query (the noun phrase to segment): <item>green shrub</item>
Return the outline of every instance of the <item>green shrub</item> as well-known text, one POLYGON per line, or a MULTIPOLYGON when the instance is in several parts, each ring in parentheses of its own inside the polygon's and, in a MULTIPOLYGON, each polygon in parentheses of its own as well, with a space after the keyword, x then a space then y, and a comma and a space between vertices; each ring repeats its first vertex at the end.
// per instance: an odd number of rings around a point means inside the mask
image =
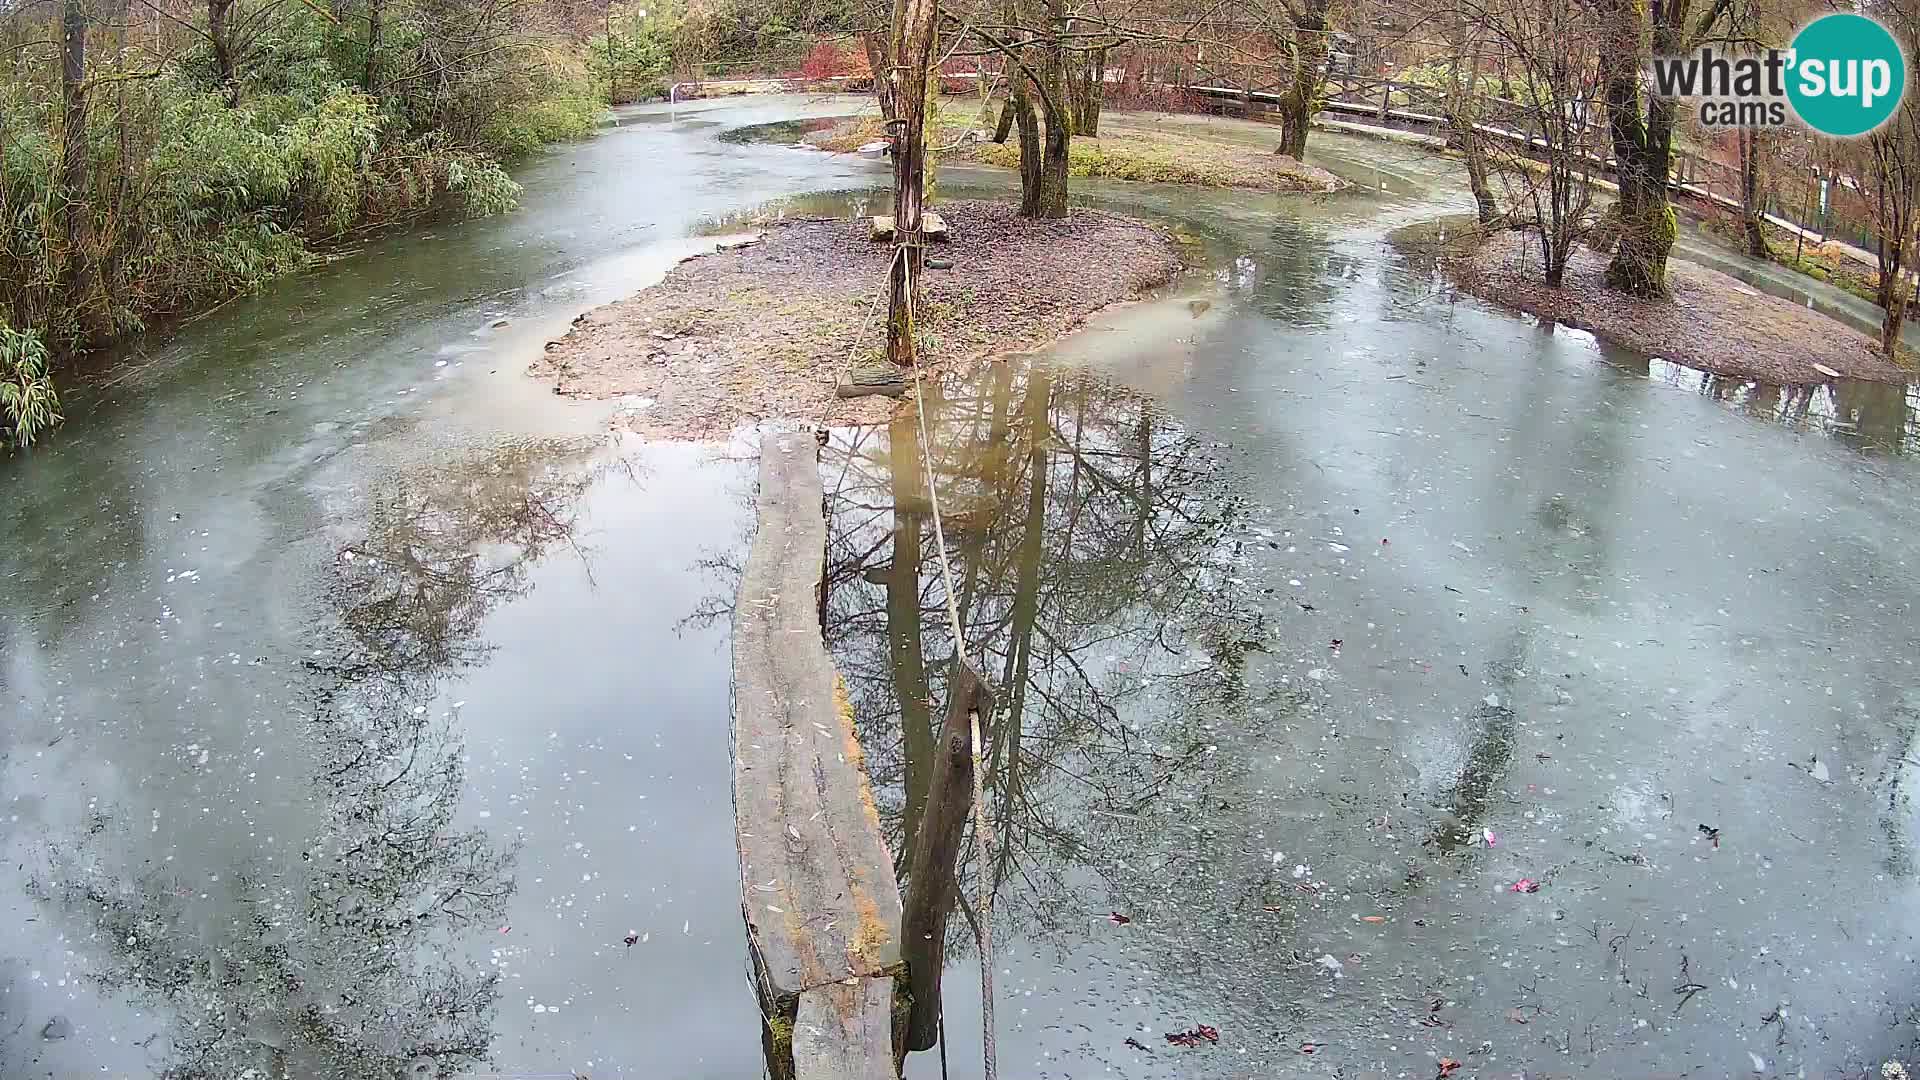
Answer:
POLYGON ((0 437, 16 446, 31 445, 39 435, 59 421, 58 398, 50 376, 47 351, 37 334, 0 325, 0 437))
POLYGON ((593 133, 605 108, 596 98, 588 95, 583 87, 569 87, 564 96, 531 102, 517 109, 502 114, 486 126, 482 135, 488 148, 505 161, 519 161, 544 145, 583 138, 593 133))

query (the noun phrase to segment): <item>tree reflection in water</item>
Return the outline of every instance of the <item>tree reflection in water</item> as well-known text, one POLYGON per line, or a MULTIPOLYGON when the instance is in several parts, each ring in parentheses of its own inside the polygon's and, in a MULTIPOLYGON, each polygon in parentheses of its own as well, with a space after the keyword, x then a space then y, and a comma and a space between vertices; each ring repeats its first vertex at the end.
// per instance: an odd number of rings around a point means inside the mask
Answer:
POLYGON ((332 1080, 451 1075, 487 1057, 498 990, 495 976, 464 955, 463 933, 495 924, 513 890, 514 850, 454 820, 464 784, 463 742, 456 712, 432 707, 444 678, 488 655, 480 625, 490 609, 527 591, 529 568, 558 544, 572 546, 581 497, 598 474, 577 451, 550 443, 527 442, 399 478, 368 507, 365 535, 338 551, 325 605, 331 614, 299 682, 310 703, 291 705, 310 733, 314 768, 301 803, 314 822, 305 851, 236 851, 232 870, 210 888, 157 869, 130 881, 89 869, 91 836, 79 838, 59 861, 73 864, 46 898, 95 923, 116 954, 104 978, 177 1018, 165 1045, 151 1049, 171 1078, 293 1077, 332 1080))
MULTIPOLYGON (((1191 798, 1220 763, 1213 754, 1216 723, 1247 711, 1244 659, 1263 639, 1261 617, 1236 572, 1245 500, 1233 491, 1213 445, 1182 429, 1140 397, 1088 377, 1041 367, 1021 373, 1001 363, 959 390, 927 393, 932 451, 966 652, 995 682, 999 707, 987 727, 986 797, 999 842, 991 877, 1007 919, 1043 931, 1084 915, 1076 886, 1089 875, 1113 888, 1131 851, 1094 834, 1126 823, 1159 797, 1191 798)), ((823 622, 828 643, 848 684, 888 838, 902 870, 925 795, 934 721, 954 651, 914 423, 910 413, 887 428, 836 433, 824 453, 829 531, 823 622)), ((963 888, 971 896, 973 867, 962 867, 963 888)))

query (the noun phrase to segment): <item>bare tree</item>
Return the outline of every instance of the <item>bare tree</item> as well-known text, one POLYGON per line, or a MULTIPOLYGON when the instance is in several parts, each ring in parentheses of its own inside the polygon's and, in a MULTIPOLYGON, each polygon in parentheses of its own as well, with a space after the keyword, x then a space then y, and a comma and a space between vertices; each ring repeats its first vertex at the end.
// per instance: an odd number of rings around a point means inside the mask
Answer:
POLYGON ((1595 27, 1582 0, 1497 0, 1484 4, 1466 0, 1473 24, 1503 46, 1516 77, 1527 128, 1525 146, 1498 144, 1497 154, 1503 159, 1498 171, 1506 190, 1514 222, 1539 236, 1545 280, 1549 286, 1560 287, 1572 251, 1588 236, 1591 215, 1593 167, 1584 145, 1598 86, 1595 27))
POLYGON ((60 127, 62 220, 65 246, 65 262, 61 276, 71 282, 78 272, 83 215, 81 206, 88 190, 87 101, 87 36, 90 19, 85 0, 63 0, 61 8, 61 82, 62 118, 60 127))
POLYGON ((1878 275, 1877 301, 1883 309, 1881 347, 1890 358, 1896 353, 1912 289, 1910 270, 1913 265, 1916 227, 1920 225, 1920 124, 1912 94, 1905 96, 1890 120, 1865 139, 1865 166, 1862 186, 1868 189, 1878 275))
POLYGON ((893 17, 892 61, 885 75, 896 115, 887 122, 893 138, 895 175, 894 206, 895 255, 889 268, 890 288, 887 357, 896 367, 912 367, 916 358, 914 315, 924 261, 923 197, 925 193, 927 156, 926 125, 938 0, 897 0, 893 17))
POLYGON ((1455 51, 1448 69, 1446 114, 1451 132, 1451 140, 1460 149, 1466 168, 1470 190, 1475 199, 1477 221, 1484 226, 1491 225, 1500 218, 1498 203, 1492 190, 1486 137, 1481 132, 1480 86, 1482 65, 1483 33, 1469 19, 1447 19, 1446 34, 1455 51))

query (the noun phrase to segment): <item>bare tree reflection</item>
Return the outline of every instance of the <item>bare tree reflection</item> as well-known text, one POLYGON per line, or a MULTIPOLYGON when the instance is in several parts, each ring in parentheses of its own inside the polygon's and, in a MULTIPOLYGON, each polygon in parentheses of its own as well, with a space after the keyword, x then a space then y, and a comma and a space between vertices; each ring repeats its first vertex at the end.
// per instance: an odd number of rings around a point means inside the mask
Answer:
MULTIPOLYGON (((1051 924, 1071 903, 1070 877, 1101 875, 1126 853, 1092 842, 1089 823, 1136 816, 1178 777, 1210 768, 1209 705, 1230 707, 1244 695, 1240 661, 1262 638, 1260 616, 1234 574, 1239 554, 1230 538, 1244 510, 1208 445, 1158 413, 1150 403, 1111 385, 1042 367, 1021 373, 999 364, 972 385, 926 399, 932 431, 931 472, 936 476, 966 653, 993 675, 1003 704, 989 726, 986 789, 999 840, 992 880, 1010 917, 1051 924), (1190 706, 1170 709, 1152 700, 1169 694, 1190 706)), ((954 650, 912 414, 887 430, 837 435, 825 449, 829 526, 824 632, 849 688, 889 837, 903 866, 918 815, 934 713, 954 650)))
POLYGON ((331 1080, 452 1075, 487 1057, 498 990, 495 974, 472 959, 466 931, 495 925, 514 889, 514 849, 454 820, 465 781, 463 740, 456 711, 433 706, 444 678, 487 654, 481 623, 493 607, 528 590, 530 567, 558 545, 573 546, 582 496, 603 470, 584 467, 581 453, 560 445, 529 442, 395 479, 369 506, 365 535, 337 552, 337 572, 325 599, 332 616, 306 665, 307 719, 317 762, 302 804, 318 817, 304 848, 292 856, 269 848, 236 853, 232 871, 191 883, 160 869, 128 879, 98 870, 87 858, 87 837, 55 858, 71 866, 44 895, 94 925, 116 954, 106 979, 176 1018, 157 1054, 164 1075, 181 1080, 300 1077, 331 1080))

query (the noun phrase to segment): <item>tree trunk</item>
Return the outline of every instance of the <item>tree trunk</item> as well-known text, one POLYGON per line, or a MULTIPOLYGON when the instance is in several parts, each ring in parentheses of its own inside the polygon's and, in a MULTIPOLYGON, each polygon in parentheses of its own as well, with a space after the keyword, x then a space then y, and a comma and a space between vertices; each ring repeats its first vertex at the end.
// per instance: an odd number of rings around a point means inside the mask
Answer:
POLYGON ((1073 89, 1072 98, 1075 134, 1097 138, 1103 100, 1107 52, 1106 47, 1091 50, 1072 78, 1073 89))
POLYGON ((1034 218, 1057 219, 1066 217, 1068 213, 1068 184, 1072 130, 1070 116, 1063 110, 1056 110, 1045 117, 1044 144, 1034 218))
POLYGON ((235 0, 207 0, 208 35, 211 45, 218 81, 229 108, 239 105, 239 88, 236 76, 230 17, 235 0))
POLYGON ((81 0, 64 0, 61 15, 63 45, 61 78, 62 110, 61 135, 61 217, 64 240, 59 276, 70 288, 78 282, 86 197, 89 184, 89 159, 87 133, 86 43, 89 19, 81 0))
POLYGON ((620 104, 619 79, 619 66, 616 48, 616 38, 611 22, 612 6, 610 2, 603 11, 603 25, 607 56, 609 85, 607 95, 608 104, 620 104))
POLYGON ((1761 215, 1759 174, 1759 133, 1750 129, 1739 129, 1737 133, 1741 162, 1741 189, 1742 223, 1749 256, 1758 259, 1769 259, 1770 253, 1761 215))
MULTIPOLYGON (((1001 108, 992 137, 994 144, 1004 144, 1011 133, 1015 116, 1014 104, 1010 93, 1008 99, 1002 102, 1001 108)), ((1023 78, 1016 73, 1013 78, 1017 80, 1023 78)))
POLYGON ((1806 233, 1811 228, 1814 187, 1810 185, 1807 197, 1803 205, 1803 212, 1796 224, 1797 228, 1795 232, 1795 252, 1794 263, 1797 268, 1801 259, 1806 233))
POLYGON ((1067 217, 1068 178, 1071 142, 1073 133, 1072 116, 1066 96, 1063 50, 1056 44, 1036 49, 1040 55, 1041 101, 1043 116, 1043 145, 1033 217, 1043 219, 1057 219, 1067 217))
MULTIPOLYGON (((1610 287, 1640 298, 1658 298, 1667 296, 1666 263, 1677 236, 1677 221, 1667 196, 1667 146, 1654 143, 1651 136, 1622 135, 1624 125, 1614 122, 1614 147, 1619 185, 1617 246, 1604 278, 1610 287)), ((1642 130, 1636 120, 1631 129, 1642 130)))
POLYGON ((1471 190, 1475 200, 1477 221, 1482 225, 1491 225, 1499 219, 1500 215, 1497 202, 1490 185, 1489 172, 1484 149, 1476 132, 1465 136, 1463 149, 1471 190))
POLYGON ((1881 344, 1883 352, 1890 360, 1896 357, 1903 327, 1907 304, 1907 298, 1903 295, 1884 312, 1881 336, 1881 344))
POLYGON ((1022 216, 1053 220, 1067 216, 1068 167, 1073 125, 1065 46, 1071 21, 1065 13, 1065 0, 1024 0, 1016 8, 1026 25, 1037 28, 1033 43, 1022 50, 1021 66, 1031 73, 1029 88, 1045 120, 1037 134, 1022 126, 1022 216), (1040 146, 1030 146, 1030 138, 1037 136, 1040 146))
POLYGON ((925 125, 937 0, 899 0, 895 13, 895 37, 889 82, 897 117, 887 125, 893 136, 895 179, 894 213, 896 254, 891 264, 887 357, 895 366, 910 367, 916 360, 913 318, 924 260, 924 237, 922 219, 926 156, 925 125))
POLYGON ((1498 203, 1492 191, 1485 146, 1478 128, 1478 88, 1480 60, 1477 48, 1471 58, 1464 87, 1456 74, 1450 83, 1449 121, 1465 162, 1471 192, 1475 200, 1477 221, 1484 226, 1493 224, 1499 217, 1498 203))
POLYGON ((1882 268, 1877 288, 1877 301, 1883 309, 1883 319, 1881 331, 1881 346, 1884 354, 1890 359, 1896 355, 1910 296, 1905 273, 1906 251, 1904 242, 1886 246, 1882 254, 1882 268))
POLYGON ((1013 72, 1014 88, 1011 103, 1019 133, 1019 157, 1022 195, 1020 214, 1026 217, 1038 217, 1042 159, 1040 125, 1032 99, 1031 80, 1022 69, 1013 72))
POLYGON ((377 94, 381 75, 379 61, 379 52, 382 45, 383 29, 383 0, 368 0, 368 34, 363 83, 363 89, 369 94, 377 94))
POLYGON ((1292 78, 1280 104, 1281 138, 1276 153, 1303 160, 1312 117, 1318 109, 1329 51, 1326 15, 1329 7, 1324 1, 1312 4, 1294 33, 1292 78))
POLYGON ((869 31, 863 35, 863 41, 872 77, 872 89, 883 120, 889 121, 896 118, 890 80, 887 43, 878 31, 869 31))
MULTIPOLYGON (((1668 197, 1675 100, 1653 96, 1642 113, 1640 32, 1643 7, 1636 3, 1614 0, 1614 10, 1608 14, 1614 33, 1607 45, 1605 92, 1609 136, 1616 167, 1618 224, 1616 248, 1604 276, 1609 287, 1640 298, 1667 297, 1666 263, 1677 236, 1677 222, 1668 197)), ((1670 43, 1656 40, 1656 49, 1670 43)))

